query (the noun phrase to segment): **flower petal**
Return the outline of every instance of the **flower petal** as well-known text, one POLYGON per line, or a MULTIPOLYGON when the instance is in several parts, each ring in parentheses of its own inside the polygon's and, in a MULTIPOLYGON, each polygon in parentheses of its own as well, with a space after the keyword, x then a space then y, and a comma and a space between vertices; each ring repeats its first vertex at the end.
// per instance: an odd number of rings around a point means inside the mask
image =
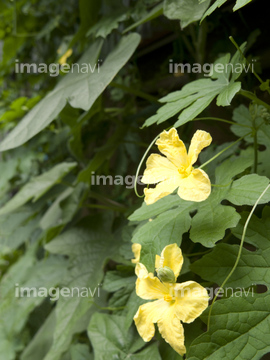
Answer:
POLYGON ((210 180, 207 174, 203 170, 199 169, 194 169, 188 177, 182 179, 179 185, 178 194, 182 199, 189 201, 193 201, 198 202, 203 201, 207 199, 211 192, 211 185, 210 180))
POLYGON ((154 203, 160 199, 170 194, 179 186, 180 180, 179 181, 174 181, 174 179, 170 180, 170 179, 159 183, 155 188, 144 189, 145 198, 145 202, 148 206, 149 205, 154 203))
POLYGON ((190 323, 194 321, 208 306, 209 297, 206 289, 199 284, 193 281, 189 281, 179 284, 175 284, 174 288, 176 300, 175 301, 175 312, 179 320, 180 320, 186 323, 190 323))
POLYGON ((149 184, 153 184, 166 180, 170 178, 176 177, 177 179, 180 178, 179 174, 177 170, 177 167, 165 157, 158 154, 151 154, 148 159, 146 163, 146 169, 141 180, 142 183, 149 184))
POLYGON ((183 142, 179 139, 177 131, 175 128, 173 128, 168 131, 163 131, 160 136, 159 138, 156 142, 161 153, 165 155, 177 168, 181 166, 187 167, 188 165, 188 160, 186 148, 183 142))
POLYGON ((212 141, 212 137, 209 133, 202 130, 197 130, 193 136, 190 145, 188 153, 188 157, 189 163, 190 165, 194 164, 197 160, 199 154, 202 150, 204 148, 208 146, 209 146, 212 141))
MULTIPOLYGON (((164 267, 166 266, 173 270, 173 271, 175 275, 175 281, 179 275, 180 272, 183 264, 183 258, 181 249, 179 248, 177 244, 172 244, 165 247, 162 252, 159 261, 159 266, 157 267, 164 267)), ((157 258, 156 256, 156 260, 157 262, 157 258)))
POLYGON ((132 251, 134 254, 134 256, 135 258, 131 260, 133 264, 134 263, 138 263, 140 259, 141 245, 142 244, 134 243, 132 245, 132 251))
POLYGON ((141 263, 137 263, 135 268, 135 272, 137 276, 137 277, 142 278, 148 276, 148 271, 145 266, 141 263))
POLYGON ((167 310, 165 314, 163 314, 162 319, 157 321, 159 331, 162 336, 165 340, 167 342, 171 345, 174 350, 182 356, 186 353, 186 349, 184 345, 184 330, 182 325, 180 321, 176 316, 174 312, 174 305, 171 305, 167 310))
POLYGON ((164 284, 156 277, 154 277, 152 273, 150 273, 146 276, 140 277, 137 278, 136 285, 136 291, 137 295, 143 299, 149 300, 162 299, 167 295, 170 293, 170 289, 164 284))
POLYGON ((163 300, 156 300, 158 301, 150 302, 140 306, 137 312, 134 317, 135 324, 140 335, 143 339, 146 342, 150 341, 153 337, 155 332, 154 322, 155 324, 163 315, 166 311, 168 307, 168 303, 163 300))

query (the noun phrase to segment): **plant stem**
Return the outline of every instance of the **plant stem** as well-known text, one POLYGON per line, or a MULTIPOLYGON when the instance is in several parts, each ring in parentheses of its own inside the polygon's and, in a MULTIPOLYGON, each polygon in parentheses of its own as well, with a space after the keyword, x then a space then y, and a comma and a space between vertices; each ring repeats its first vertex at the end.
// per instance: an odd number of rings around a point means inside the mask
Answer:
POLYGON ((237 267, 238 264, 241 256, 243 246, 246 233, 248 225, 253 214, 258 204, 263 196, 267 191, 270 187, 270 184, 268 184, 255 203, 246 221, 244 226, 240 244, 238 253, 237 258, 234 265, 232 269, 218 290, 217 293, 214 298, 209 311, 207 328, 209 332, 210 326, 210 319, 213 306, 221 290, 222 289, 223 289, 225 285, 232 275, 237 267))
POLYGON ((268 109, 269 112, 270 110, 270 105, 269 105, 263 101, 259 99, 256 95, 248 91, 244 90, 240 90, 239 93, 239 94, 248 98, 251 100, 252 100, 259 105, 261 105, 268 109))
MULTIPOLYGON (((229 37, 230 40, 241 54, 246 61, 249 66, 252 64, 247 60, 247 59, 238 45, 232 36, 229 37)), ((263 81, 264 82, 257 73, 253 70, 253 73, 254 75, 262 85, 263 81)))
POLYGON ((139 195, 137 191, 137 181, 140 169, 144 160, 148 153, 150 149, 154 144, 156 140, 157 140, 160 135, 159 133, 159 135, 154 138, 154 139, 150 144, 144 154, 138 166, 135 177, 134 186, 134 190, 136 195, 141 198, 145 196, 143 195, 139 195))
POLYGON ((187 257, 190 257, 202 255, 206 254, 212 251, 210 248, 209 250, 203 251, 205 252, 200 252, 188 254, 183 254, 187 257))
MULTIPOLYGON (((254 173, 257 173, 258 155, 258 151, 257 134, 257 130, 254 126, 254 145, 253 143, 254 147, 254 173)), ((255 119, 254 122, 255 123, 255 119)), ((255 124, 253 125, 255 126, 255 124)))
POLYGON ((228 146, 222 150, 217 154, 211 158, 206 162, 199 167, 199 169, 203 168, 204 167, 214 160, 224 152, 226 151, 237 143, 244 139, 244 137, 245 137, 251 134, 251 132, 247 134, 237 140, 233 143, 228 146))
POLYGON ((159 103, 159 101, 154 97, 139 90, 134 89, 121 84, 119 84, 115 82, 111 82, 110 85, 113 87, 119 88, 128 93, 134 94, 135 95, 139 97, 147 100, 153 103, 159 103))
POLYGON ((238 123, 224 119, 220 118, 212 117, 200 117, 202 118, 197 118, 193 119, 193 121, 198 120, 212 120, 228 123, 233 125, 237 125, 239 126, 251 128, 250 126, 238 123))

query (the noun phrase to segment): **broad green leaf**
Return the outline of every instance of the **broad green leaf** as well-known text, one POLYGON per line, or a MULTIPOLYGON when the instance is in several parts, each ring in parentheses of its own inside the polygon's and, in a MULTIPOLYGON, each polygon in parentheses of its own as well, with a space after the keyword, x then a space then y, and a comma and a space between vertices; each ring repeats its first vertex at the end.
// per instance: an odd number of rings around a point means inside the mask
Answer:
POLYGON ((55 313, 54 309, 46 319, 42 326, 35 335, 34 337, 24 350, 21 356, 21 360, 32 360, 36 358, 43 359, 51 346, 53 341, 53 334, 55 327, 56 320, 55 313))
MULTIPOLYGON (((235 122, 245 126, 246 127, 234 125, 231 126, 231 131, 236 135, 240 137, 244 136, 246 134, 251 131, 254 126, 258 129, 257 132, 257 140, 258 144, 266 145, 265 146, 270 148, 270 128, 267 119, 269 119, 269 114, 266 109, 262 106, 255 105, 251 107, 252 113, 250 111, 246 106, 241 105, 235 109, 233 113, 233 119, 235 122)), ((245 137, 245 141, 249 143, 254 143, 254 138, 252 134, 245 137)))
POLYGON ((70 268, 68 276, 65 280, 65 286, 71 288, 88 289, 89 297, 81 296, 70 296, 60 297, 56 307, 56 325, 53 344, 49 352, 44 359, 49 360, 58 360, 63 353, 68 349, 78 321, 83 318, 88 311, 96 311, 95 307, 92 308, 93 303, 99 295, 99 285, 103 277, 103 266, 109 257, 117 253, 119 246, 119 242, 110 234, 110 229, 104 217, 96 216, 83 219, 77 226, 67 231, 60 235, 46 246, 47 250, 52 253, 68 255, 70 259, 70 268))
MULTIPOLYGON (((262 220, 253 215, 248 227, 245 239, 246 242, 256 246, 257 250, 254 252, 243 248, 239 263, 235 271, 226 284, 226 287, 247 287, 256 284, 270 285, 270 244, 269 240, 270 232, 270 208, 266 207, 263 212, 262 220)), ((191 270, 199 275, 204 279, 215 282, 220 285, 229 273, 234 265, 239 251, 239 245, 219 244, 212 251, 191 265, 191 270)), ((249 213, 244 213, 240 223, 237 228, 233 229, 233 233, 240 239, 243 231, 243 227, 249 213)))
POLYGON ((123 34, 128 33, 126 32, 130 31, 143 24, 154 19, 163 14, 163 3, 161 3, 153 8, 148 14, 144 16, 139 20, 135 23, 130 26, 123 31, 123 34))
POLYGON ((85 188, 84 184, 80 183, 74 188, 68 188, 61 193, 54 202, 45 213, 40 221, 40 225, 43 230, 49 229, 54 226, 65 225, 69 221, 70 221, 78 209, 85 192, 86 188, 85 188))
MULTIPOLYGON (((235 81, 244 69, 245 61, 242 57, 241 53, 238 50, 231 59, 230 53, 221 57, 213 64, 211 78, 207 79, 200 79, 192 82, 184 86, 181 90, 172 93, 159 100, 162 102, 166 102, 167 103, 158 110, 157 114, 146 120, 143 126, 149 126, 155 123, 159 124, 167 120, 178 113, 181 112, 174 126, 178 127, 193 119, 198 115, 211 103, 213 99, 217 97, 216 102, 218 106, 228 106, 235 95, 241 88, 241 83, 235 81), (241 63, 241 68, 238 72, 236 65, 241 63)), ((246 44, 244 44, 240 47, 243 52, 246 44)))
POLYGON ((1 296, 2 300, 0 306, 0 314, 1 318, 0 327, 0 347, 1 349, 8 340, 10 351, 14 352, 13 358, 15 358, 15 352, 20 350, 20 344, 21 332, 24 327, 31 312, 44 301, 44 295, 38 296, 40 287, 49 289, 60 283, 62 277, 65 276, 67 263, 64 259, 57 259, 53 257, 40 261, 36 260, 35 253, 37 246, 33 245, 29 250, 22 258, 11 267, 6 275, 2 279, 0 287, 1 296), (21 288, 28 288, 27 292, 25 296, 21 296, 21 288))
POLYGON ((99 151, 95 153, 94 157, 90 160, 86 168, 85 168, 79 173, 77 178, 77 182, 83 182, 83 183, 95 185, 92 181, 92 173, 96 171, 106 160, 108 160, 119 146, 119 142, 122 141, 123 135, 124 135, 126 130, 126 126, 125 125, 123 126, 118 126, 117 130, 115 132, 110 138, 107 142, 105 146, 99 151))
POLYGON ((93 360, 93 354, 90 354, 89 350, 89 346, 85 344, 81 344, 79 343, 75 345, 72 345, 70 350, 71 356, 71 360, 93 360))
POLYGON ((252 1, 253 0, 237 0, 235 5, 233 9, 234 11, 238 10, 252 1))
POLYGON ((20 117, 24 116, 26 112, 32 108, 40 99, 40 96, 30 99, 26 98, 28 97, 21 97, 13 101, 10 106, 10 109, 0 116, 0 121, 1 123, 5 122, 4 123, 15 120, 20 117))
POLYGON ((98 97, 112 80, 118 72, 127 62, 137 47, 140 41, 140 36, 134 33, 123 37, 119 43, 115 48, 108 56, 99 73, 96 65, 103 41, 98 40, 93 44, 90 47, 82 57, 78 63, 82 66, 82 64, 91 64, 93 73, 88 69, 87 73, 78 72, 78 66, 60 81, 53 91, 51 92, 32 109, 21 121, 17 126, 2 142, 0 146, 0 151, 7 150, 22 145, 50 124, 61 111, 68 101, 72 107, 89 110, 98 97))
POLYGON ((98 37, 106 38, 113 30, 118 28, 120 22, 124 22, 127 18, 127 14, 122 12, 118 13, 109 15, 105 17, 104 17, 99 21, 92 27, 90 29, 87 33, 86 35, 88 36, 93 35, 97 38, 98 37))
POLYGON ((155 258, 156 254, 160 254, 165 246, 171 244, 176 243, 180 246, 182 239, 182 235, 189 230, 191 223, 190 211, 194 208, 194 203, 185 201, 180 207, 167 211, 151 221, 149 221, 135 232, 131 242, 138 243, 142 245, 140 260, 147 268, 149 272, 154 272, 155 268, 155 258))
POLYGON ((236 209, 230 206, 225 206, 220 204, 222 197, 222 192, 214 189, 211 195, 206 201, 199 205, 198 209, 198 213, 192 218, 191 230, 190 231, 190 237, 193 242, 198 242, 202 244, 207 247, 213 247, 217 241, 223 238, 225 234, 226 229, 235 227, 238 223, 240 219, 240 215, 236 211, 236 209))
MULTIPOLYGON (((269 183, 269 179, 265 177, 254 174, 246 175, 235 181, 234 181, 228 194, 226 197, 229 201, 236 205, 248 205, 253 206, 263 191, 269 183)), ((270 200, 270 191, 267 191, 259 203, 261 204, 266 203, 270 200)))
POLYGON ((130 273, 130 269, 124 268, 123 271, 108 271, 104 279, 103 285, 103 289, 109 292, 114 292, 133 283, 135 286, 135 283, 136 277, 134 273, 134 269, 132 267, 132 273, 130 273))
POLYGON ((7 214, 15 210, 20 207, 32 199, 34 203, 37 200, 42 196, 51 188, 57 183, 69 172, 78 164, 74 163, 60 163, 47 172, 37 177, 33 178, 25 185, 24 185, 14 197, 0 209, 0 215, 7 214))
POLYGON ((73 190, 73 188, 68 188, 62 193, 61 193, 50 207, 43 216, 40 222, 40 227, 44 230, 48 229, 54 225, 58 224, 60 223, 61 225, 62 210, 60 206, 61 201, 65 199, 72 194, 73 190))
POLYGON ((200 20, 202 16, 210 4, 210 0, 205 1, 205 2, 200 4, 198 0, 164 0, 164 15, 170 19, 179 19, 182 29, 189 25, 191 23, 200 20))
POLYGON ((139 297, 137 295, 135 291, 135 282, 137 277, 134 272, 134 267, 118 266, 117 271, 108 271, 105 276, 103 284, 103 289, 109 292, 113 293, 109 301, 109 307, 114 308, 114 312, 121 315, 121 316, 125 317, 125 326, 127 330, 133 322, 133 318, 138 309, 145 301, 139 297))
POLYGON ((136 294, 135 287, 134 289, 130 295, 123 311, 122 316, 126 317, 125 318, 125 326, 127 330, 132 324, 133 322, 133 319, 138 309, 145 301, 136 294))
MULTIPOLYGON (((241 156, 237 157, 233 157, 225 161, 216 168, 216 179, 215 183, 221 187, 214 187, 209 197, 205 201, 198 203, 197 208, 198 211, 192 219, 190 234, 190 237, 193 242, 198 242, 207 247, 213 247, 216 242, 224 237, 226 229, 233 228, 238 224, 240 217, 235 208, 230 206, 221 205, 222 200, 226 199, 230 196, 231 186, 230 184, 235 176, 242 172, 252 164, 253 158, 241 156)), ((247 203, 249 194, 247 197, 243 200, 247 203)))
MULTIPOLYGON (((216 9, 220 7, 225 3, 228 1, 226 0, 216 0, 209 8, 204 14, 201 20, 202 21, 208 16, 212 14, 216 9)), ((253 0, 237 0, 235 6, 233 7, 233 11, 234 11, 238 10, 252 1, 253 0)), ((207 0, 199 0, 201 4, 202 3, 203 3, 207 0)))
POLYGON ((91 320, 88 329, 88 334, 94 349, 95 360, 105 360, 109 358, 113 359, 115 358, 125 360, 123 359, 140 360, 148 360, 150 359, 161 360, 156 344, 149 346, 142 351, 138 352, 146 343, 139 337, 135 328, 131 327, 127 333, 125 325, 125 318, 119 316, 96 313, 91 320))
MULTIPOLYGON (((270 351, 269 335, 270 317, 270 292, 258 295, 245 297, 232 297, 228 299, 223 299, 216 302, 213 308, 210 325, 210 330, 206 333, 198 337, 192 344, 188 353, 188 360, 199 360, 203 359, 214 360, 223 358, 227 360, 244 359, 260 360, 262 356, 270 351)), ((208 311, 203 314, 203 318, 207 320, 208 311)))
POLYGON ((37 230, 40 217, 35 215, 35 211, 29 207, 22 207, 13 213, 0 217, 0 253, 6 253, 16 249, 22 244, 29 241, 30 242, 38 234, 41 232, 37 230))
POLYGON ((169 195, 165 197, 154 203, 155 204, 148 205, 147 206, 145 202, 143 202, 141 207, 134 212, 129 218, 130 221, 137 221, 148 220, 174 207, 178 206, 185 207, 184 201, 177 195, 169 195))

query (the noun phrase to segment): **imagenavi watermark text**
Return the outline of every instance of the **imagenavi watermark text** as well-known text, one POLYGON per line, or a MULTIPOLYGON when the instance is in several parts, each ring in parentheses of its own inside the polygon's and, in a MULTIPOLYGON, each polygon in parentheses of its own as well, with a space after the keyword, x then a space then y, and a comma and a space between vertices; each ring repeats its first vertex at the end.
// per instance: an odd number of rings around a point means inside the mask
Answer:
POLYGON ((15 60, 15 74, 21 73, 32 74, 48 73, 52 77, 56 77, 60 75, 61 72, 65 74, 70 73, 79 73, 83 74, 94 73, 100 73, 102 61, 100 58, 95 64, 85 63, 77 63, 69 64, 65 63, 63 64, 57 63, 53 63, 49 64, 43 63, 35 64, 37 63, 20 63, 18 59, 15 60))
POLYGON ((225 64, 221 63, 203 63, 205 64, 195 63, 192 64, 188 63, 177 63, 170 59, 169 62, 169 73, 174 74, 195 73, 193 74, 203 73, 205 77, 210 77, 214 74, 221 74, 223 73, 228 74, 232 74, 234 73, 239 74, 243 72, 248 73, 249 71, 254 72, 254 66, 257 59, 253 59, 250 63, 246 64, 242 63, 229 63, 225 64))
POLYGON ((76 297, 89 298, 100 297, 100 289, 103 284, 97 284, 99 285, 93 288, 89 287, 61 287, 63 288, 56 287, 52 287, 48 288, 44 287, 27 287, 21 286, 17 283, 15 286, 15 298, 45 298, 49 297, 53 301, 57 301, 61 297, 76 297))

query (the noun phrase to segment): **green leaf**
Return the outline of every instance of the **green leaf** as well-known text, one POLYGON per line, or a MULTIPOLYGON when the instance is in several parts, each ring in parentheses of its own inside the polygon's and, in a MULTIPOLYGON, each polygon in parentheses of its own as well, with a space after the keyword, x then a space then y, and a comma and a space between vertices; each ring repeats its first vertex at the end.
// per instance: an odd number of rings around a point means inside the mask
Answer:
POLYGON ((199 4, 199 0, 164 0, 164 15, 170 19, 180 19, 181 28, 183 29, 191 23, 200 20, 202 16, 210 4, 210 0, 208 0, 203 3, 199 4))
POLYGON ((115 358, 121 360, 127 359, 136 360, 148 360, 150 359, 161 360, 156 344, 149 346, 142 351, 138 352, 146 343, 138 336, 134 327, 131 327, 127 333, 125 325, 125 318, 119 316, 96 313, 91 320, 88 329, 88 334, 94 349, 95 360, 104 360, 109 358, 113 359, 115 358))
MULTIPOLYGON (((213 360, 225 358, 227 360, 244 359, 261 360, 262 356, 270 351, 269 337, 270 311, 270 294, 267 293, 259 295, 238 298, 232 297, 228 299, 223 299, 216 302, 213 308, 210 325, 210 330, 206 333, 198 337, 192 344, 188 353, 188 360, 199 360, 204 359, 213 360)), ((208 312, 203 314, 203 318, 207 319, 208 312)))
MULTIPOLYGON (((135 33, 124 36, 115 48, 108 56, 99 73, 96 65, 94 73, 88 73, 78 72, 78 67, 76 66, 73 72, 71 72, 61 80, 52 92, 51 92, 32 109, 21 121, 17 126, 2 142, 0 146, 0 151, 7 150, 19 146, 23 144, 41 131, 50 124, 61 111, 68 101, 72 107, 84 109, 85 111, 89 110, 95 101, 108 85, 119 71, 127 62, 137 47, 140 41, 140 36, 135 33)), ((86 52, 82 57, 78 63, 81 64, 91 64, 93 68, 97 62, 103 41, 97 40, 86 52)))
POLYGON ((40 100, 40 95, 32 99, 28 99, 27 97, 22 97, 18 98, 11 103, 10 108, 10 109, 0 116, 0 122, 6 122, 13 121, 20 117, 24 116, 26 112, 30 109, 40 100))
POLYGON ((6 253, 16 249, 22 244, 28 241, 35 239, 36 235, 41 233, 37 230, 40 217, 35 215, 35 211, 28 207, 22 207, 13 213, 0 217, 0 253, 6 253))
MULTIPOLYGON (((216 9, 222 6, 228 0, 216 0, 209 8, 204 14, 201 20, 202 21, 208 16, 213 13, 216 9)), ((242 7, 246 5, 253 0, 237 0, 235 6, 233 7, 233 11, 239 10, 242 7)), ((202 3, 206 1, 207 0, 200 0, 200 3, 202 3)))
POLYGON ((44 323, 24 350, 21 356, 21 360, 32 360, 36 358, 43 359, 51 346, 53 341, 53 334, 55 327, 56 319, 55 314, 55 310, 53 310, 46 319, 44 323))
MULTIPOLYGON (((260 176, 256 174, 252 174, 244 176, 237 180, 233 182, 232 186, 226 198, 232 203, 236 205, 248 205, 253 206, 263 191, 267 186, 270 180, 266 177, 260 176)), ((260 201, 259 204, 267 203, 270 199, 270 191, 267 191, 266 193, 260 201)))
POLYGON ((177 195, 169 195, 165 197, 154 203, 155 204, 148 205, 147 206, 145 202, 143 202, 141 207, 134 212, 129 218, 130 221, 137 221, 148 220, 172 208, 177 206, 181 206, 185 207, 184 203, 186 203, 177 195))
MULTIPOLYGON (((214 187, 209 197, 204 202, 198 203, 197 209, 198 211, 192 219, 190 234, 190 237, 193 242, 198 242, 207 247, 213 247, 216 242, 224 237, 226 229, 235 227, 238 223, 240 219, 240 216, 234 207, 222 205, 222 200, 227 199, 230 195, 231 188, 230 183, 235 176, 243 171, 253 163, 252 158, 241 156, 237 157, 233 157, 225 161, 216 168, 216 184, 222 186, 218 187, 214 187)), ((249 196, 248 193, 244 201, 247 202, 249 196)))
POLYGON ((25 185, 24 185, 14 197, 0 209, 0 215, 6 214, 11 212, 15 210, 26 203, 32 198, 34 203, 37 200, 47 192, 53 186, 57 183, 69 172, 78 164, 74 163, 60 163, 47 172, 37 177, 33 178, 25 185))
POLYGON ((65 286, 70 288, 89 289, 88 293, 90 297, 80 296, 70 296, 60 297, 56 307, 56 325, 53 344, 45 359, 48 360, 58 360, 63 353, 67 350, 69 346, 78 323, 86 316, 87 311, 94 311, 97 309, 91 305, 95 302, 94 298, 99 296, 98 288, 103 276, 103 267, 108 258, 116 253, 119 247, 119 242, 114 238, 110 232, 111 224, 110 226, 102 216, 95 216, 83 219, 76 227, 74 227, 60 235, 46 246, 46 250, 57 254, 68 255, 70 258, 70 269, 68 277, 65 280, 65 286))
POLYGON ((234 11, 238 10, 252 1, 253 0, 237 0, 235 5, 233 9, 233 11, 234 11))
POLYGON ((128 33, 126 32, 130 31, 143 24, 154 19, 163 14, 163 3, 161 3, 153 8, 149 13, 144 16, 138 21, 127 28, 123 31, 123 34, 128 33))
POLYGON ((81 201, 84 196, 86 188, 82 183, 73 188, 68 188, 62 192, 48 209, 40 221, 40 226, 44 231, 54 226, 64 225, 70 221, 78 209, 80 205, 81 201))
POLYGON ((101 37, 106 38, 113 30, 118 28, 120 22, 124 22, 127 18, 127 14, 122 12, 117 12, 116 14, 112 14, 108 16, 104 17, 99 21, 87 32, 86 36, 94 35, 97 39, 97 37, 101 37))
POLYGON ((151 221, 149 221, 138 229, 134 234, 132 241, 134 243, 138 243, 142 245, 140 260, 147 268, 149 272, 154 272, 155 268, 155 258, 156 254, 160 254, 165 246, 171 244, 176 243, 180 246, 182 239, 182 235, 189 230, 191 222, 190 212, 194 207, 193 203, 187 201, 182 203, 182 206, 178 207, 175 209, 167 211, 151 221))
POLYGON ((93 360, 93 356, 89 351, 89 347, 85 344, 81 344, 79 343, 75 345, 72 345, 70 350, 71 356, 71 360, 93 360))
MULTIPOLYGON (((160 102, 168 102, 158 110, 157 114, 146 120, 143 126, 149 126, 155 123, 159 124, 167 120, 178 113, 181 112, 174 126, 178 127, 192 120, 204 110, 212 101, 216 96, 217 98, 216 102, 218 106, 228 106, 237 92, 241 89, 241 83, 235 81, 244 69, 245 61, 242 57, 241 53, 238 50, 231 59, 230 53, 220 58, 213 64, 212 70, 211 79, 200 79, 192 82, 186 85, 179 91, 174 92, 161 99, 160 102), (236 71, 236 65, 241 63, 241 71, 236 71)), ((239 48, 244 52, 245 43, 239 48)))
POLYGON ((23 257, 10 268, 8 272, 3 278, 1 282, 0 289, 2 300, 0 306, 0 314, 1 318, 0 329, 0 349, 8 342, 10 351, 14 353, 12 359, 15 358, 15 352, 20 350, 20 345, 21 332, 24 327, 31 312, 44 301, 44 296, 38 296, 40 288, 50 289, 59 283, 61 279, 66 273, 67 262, 63 259, 51 257, 41 261, 36 260, 35 253, 37 247, 35 243, 23 257), (28 288, 30 296, 20 296, 22 288, 28 288), (14 284, 16 287, 14 290, 14 284))
MULTIPOLYGON (((237 136, 241 137, 249 132, 248 127, 251 129, 255 126, 257 129, 257 140, 258 144, 266 145, 265 146, 270 148, 270 128, 266 120, 269 118, 269 114, 265 108, 266 107, 255 105, 251 107, 252 113, 250 111, 246 106, 241 105, 235 109, 233 113, 233 120, 239 124, 244 125, 246 127, 235 125, 231 125, 231 131, 237 136)), ((245 137, 245 141, 249 143, 254 143, 254 135, 252 134, 245 137)))
MULTIPOLYGON (((243 247, 239 263, 235 271, 226 284, 227 287, 247 287, 256 284, 263 284, 270 287, 270 250, 269 243, 270 229, 269 225, 270 215, 270 208, 266 207, 263 212, 262 220, 253 215, 248 227, 245 239, 245 242, 252 244, 257 248, 256 252, 252 252, 243 247)), ((239 250, 239 245, 218 244, 213 251, 191 265, 191 270, 205 279, 216 283, 220 285, 229 273, 235 263, 239 250)), ((233 234, 240 239, 243 231, 243 227, 249 213, 244 213, 240 222, 236 229, 233 229, 233 234)))
POLYGON ((200 205, 199 204, 198 212, 193 218, 190 233, 190 237, 192 241, 196 243, 198 242, 202 244, 206 247, 213 247, 217 241, 223 238, 225 234, 226 229, 235 227, 238 223, 240 219, 240 215, 236 211, 236 209, 230 206, 225 206, 220 204, 221 199, 222 199, 220 191, 214 190, 208 199, 200 205))

